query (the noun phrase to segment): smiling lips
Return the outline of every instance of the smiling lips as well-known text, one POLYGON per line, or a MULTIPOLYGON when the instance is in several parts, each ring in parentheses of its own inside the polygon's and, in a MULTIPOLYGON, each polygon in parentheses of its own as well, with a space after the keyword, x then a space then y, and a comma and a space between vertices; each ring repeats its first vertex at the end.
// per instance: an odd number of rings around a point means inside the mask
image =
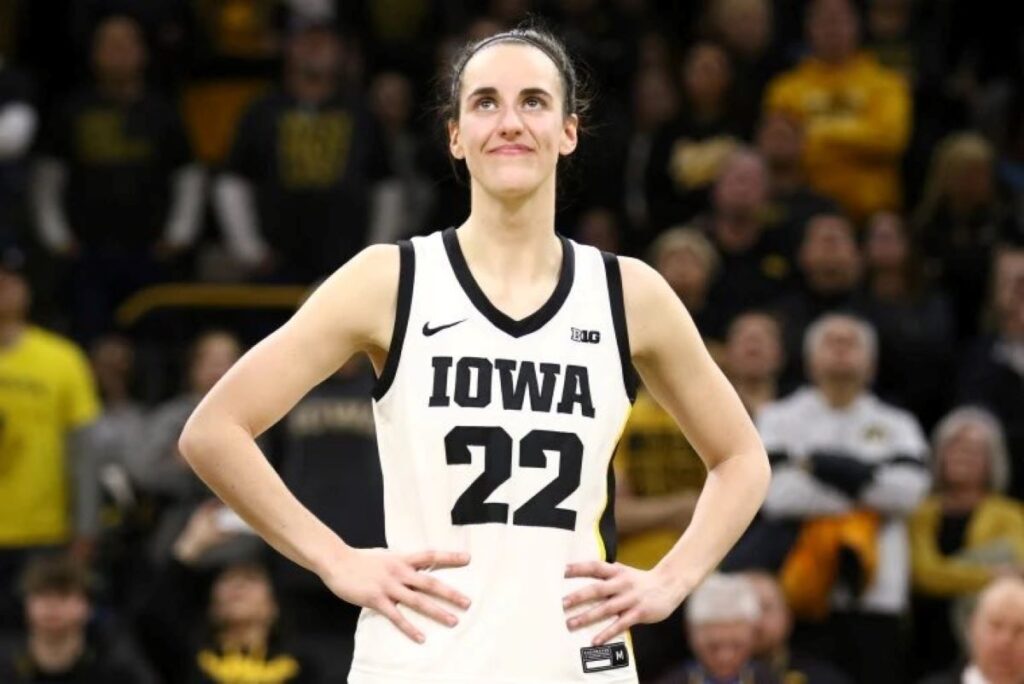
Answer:
POLYGON ((506 144, 491 150, 492 154, 507 156, 514 156, 526 154, 532 152, 532 149, 527 146, 519 144, 506 144))

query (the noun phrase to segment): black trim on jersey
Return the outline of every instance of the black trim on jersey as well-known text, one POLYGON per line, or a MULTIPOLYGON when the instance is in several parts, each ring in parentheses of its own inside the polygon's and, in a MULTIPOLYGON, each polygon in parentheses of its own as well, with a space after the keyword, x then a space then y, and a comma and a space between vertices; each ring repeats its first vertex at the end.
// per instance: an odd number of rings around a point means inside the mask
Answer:
POLYGON ((415 271, 415 252, 412 243, 407 240, 399 240, 398 244, 400 252, 400 265, 396 311, 392 337, 385 363, 380 375, 373 389, 373 398, 378 401, 383 398, 395 379, 408 324, 412 297, 415 271))
MULTIPOLYGON (((605 562, 614 563, 617 557, 617 528, 615 520, 615 509, 616 481, 614 469, 610 460, 607 477, 607 498, 605 508, 601 515, 598 525, 599 533, 605 549, 605 562)), ((619 448, 617 444, 615 451, 619 448)))
POLYGON ((623 379, 627 395, 631 403, 635 402, 639 381, 637 374, 632 364, 628 330, 626 319, 620 266, 617 257, 613 254, 606 252, 602 252, 605 267, 612 317, 620 358, 623 379))
POLYGON ((454 226, 443 231, 443 240, 446 252, 458 281, 473 304, 494 326, 513 337, 521 337, 538 330, 554 317, 566 299, 571 289, 574 278, 575 262, 573 250, 570 241, 558 234, 562 247, 562 262, 558 282, 551 296, 537 311, 520 320, 513 319, 498 309, 492 304, 473 277, 460 246, 454 226))

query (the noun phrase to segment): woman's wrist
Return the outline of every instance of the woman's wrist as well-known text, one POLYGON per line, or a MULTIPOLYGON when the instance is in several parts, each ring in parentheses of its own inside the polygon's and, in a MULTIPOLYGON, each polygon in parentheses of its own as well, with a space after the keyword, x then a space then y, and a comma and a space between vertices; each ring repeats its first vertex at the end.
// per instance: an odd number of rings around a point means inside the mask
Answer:
POLYGON ((662 586, 668 587, 673 595, 677 597, 680 603, 703 579, 703 574, 696 570, 687 566, 686 561, 678 560, 670 553, 660 561, 651 571, 657 575, 662 586))
POLYGON ((330 543, 320 545, 311 553, 307 556, 309 560, 308 568, 319 577, 324 578, 346 564, 355 550, 343 542, 338 536, 334 535, 330 543))

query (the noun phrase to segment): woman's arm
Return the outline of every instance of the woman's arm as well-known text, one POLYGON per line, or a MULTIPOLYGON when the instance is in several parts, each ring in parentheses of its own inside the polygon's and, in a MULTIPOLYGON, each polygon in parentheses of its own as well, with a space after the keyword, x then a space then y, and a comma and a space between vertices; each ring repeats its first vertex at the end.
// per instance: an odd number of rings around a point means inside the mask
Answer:
POLYGON ((415 569, 432 565, 466 564, 466 554, 426 552, 400 557, 386 552, 353 550, 292 495, 254 441, 284 415, 312 388, 332 374, 356 352, 367 352, 380 366, 390 343, 395 316, 400 260, 395 246, 373 246, 360 253, 320 286, 290 321, 247 352, 204 398, 186 424, 179 442, 180 452, 206 484, 278 551, 302 566, 318 574, 333 591, 349 602, 374 608, 391 619, 413 639, 423 638, 395 607, 399 601, 445 624, 454 624, 455 618, 413 589, 425 590, 464 608, 468 600, 415 569))
POLYGON ((708 477, 688 528, 661 562, 649 573, 603 563, 578 563, 569 567, 569 576, 593 576, 605 580, 567 597, 567 607, 589 600, 608 597, 603 603, 569 622, 573 629, 617 614, 620 618, 594 640, 600 644, 634 624, 664 619, 721 560, 749 524, 764 500, 771 475, 767 457, 756 431, 739 398, 705 348, 689 314, 661 276, 639 260, 620 258, 628 333, 633 361, 651 395, 672 415, 708 468, 708 477))

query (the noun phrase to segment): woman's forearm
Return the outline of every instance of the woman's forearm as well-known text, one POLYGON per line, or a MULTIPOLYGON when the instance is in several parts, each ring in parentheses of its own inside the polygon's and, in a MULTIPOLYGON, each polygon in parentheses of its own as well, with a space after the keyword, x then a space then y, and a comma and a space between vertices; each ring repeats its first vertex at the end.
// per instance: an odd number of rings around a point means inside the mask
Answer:
POLYGON ((684 596, 700 583, 705 576, 715 568, 740 537, 758 511, 765 497, 771 475, 766 456, 763 451, 748 453, 741 453, 726 459, 710 470, 689 526, 673 547, 655 568, 684 596))
POLYGON ((240 425, 223 420, 206 419, 193 415, 183 432, 179 442, 180 451, 201 479, 229 506, 233 509, 270 545, 296 563, 318 574, 331 563, 336 561, 348 548, 338 536, 299 502, 288 489, 257 445, 252 435, 240 425))

